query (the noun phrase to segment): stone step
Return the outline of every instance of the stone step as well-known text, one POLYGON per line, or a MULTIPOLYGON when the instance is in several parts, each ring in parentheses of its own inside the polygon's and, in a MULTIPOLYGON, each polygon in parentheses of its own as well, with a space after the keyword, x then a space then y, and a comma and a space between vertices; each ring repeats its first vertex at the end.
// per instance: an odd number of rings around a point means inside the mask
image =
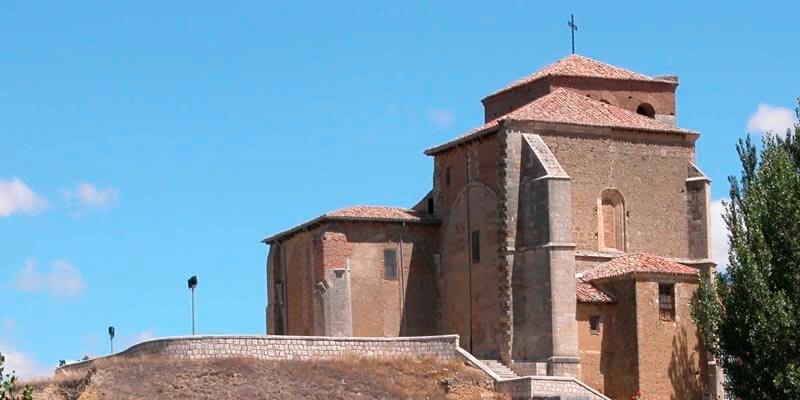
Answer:
POLYGON ((501 362, 497 360, 479 360, 502 379, 507 379, 514 378, 518 377, 513 371, 501 362))

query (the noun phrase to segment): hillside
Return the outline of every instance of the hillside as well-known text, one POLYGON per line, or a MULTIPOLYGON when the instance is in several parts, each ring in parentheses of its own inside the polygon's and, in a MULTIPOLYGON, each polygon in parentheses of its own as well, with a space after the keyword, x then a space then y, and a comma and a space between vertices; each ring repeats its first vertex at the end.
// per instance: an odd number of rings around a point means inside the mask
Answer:
POLYGON ((48 381, 34 382, 36 399, 45 400, 206 399, 454 399, 502 399, 507 398, 492 391, 492 380, 479 371, 458 361, 444 360, 435 357, 386 359, 348 357, 344 359, 325 361, 263 361, 245 358, 196 360, 192 361, 160 358, 118 359, 98 360, 90 373, 79 376, 60 375, 48 381))

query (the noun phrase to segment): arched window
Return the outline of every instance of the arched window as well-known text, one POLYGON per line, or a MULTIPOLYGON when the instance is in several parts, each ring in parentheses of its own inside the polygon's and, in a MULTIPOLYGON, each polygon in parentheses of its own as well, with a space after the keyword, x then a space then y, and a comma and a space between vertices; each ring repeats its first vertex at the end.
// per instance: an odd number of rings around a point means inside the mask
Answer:
POLYGON ((653 106, 648 103, 643 103, 638 106, 636 111, 637 113, 638 114, 646 116, 650 118, 655 118, 655 111, 653 107, 653 106))
POLYGON ((617 189, 607 188, 602 192, 598 202, 598 246, 599 250, 611 250, 626 251, 626 237, 625 204, 623 196, 617 189))

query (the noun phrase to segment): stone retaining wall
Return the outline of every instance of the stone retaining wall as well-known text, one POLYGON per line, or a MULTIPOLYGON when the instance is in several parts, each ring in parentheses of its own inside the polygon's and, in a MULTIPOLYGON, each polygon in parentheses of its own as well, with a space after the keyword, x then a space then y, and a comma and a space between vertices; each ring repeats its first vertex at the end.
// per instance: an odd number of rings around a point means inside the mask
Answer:
POLYGON ((525 376, 527 377, 516 378, 498 381, 494 383, 496 391, 509 394, 514 399, 546 398, 549 396, 569 396, 568 398, 592 400, 609 400, 609 398, 574 378, 570 377, 544 376, 525 376))
POLYGON ((122 352, 109 356, 75 363, 59 368, 57 372, 70 372, 88 369, 95 360, 102 359, 131 357, 154 356, 192 359, 238 357, 247 357, 265 360, 294 360, 329 359, 347 355, 352 355, 369 357, 418 356, 431 355, 449 359, 458 357, 459 337, 455 335, 381 338, 351 337, 283 336, 212 335, 208 336, 188 336, 161 338, 144 341, 133 346, 122 352))

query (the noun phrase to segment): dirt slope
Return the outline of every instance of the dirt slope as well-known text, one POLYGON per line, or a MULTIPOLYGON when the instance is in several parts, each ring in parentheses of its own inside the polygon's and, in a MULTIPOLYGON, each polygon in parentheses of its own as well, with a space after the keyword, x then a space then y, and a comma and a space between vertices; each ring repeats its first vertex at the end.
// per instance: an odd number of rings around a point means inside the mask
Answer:
POLYGON ((98 361, 89 376, 60 376, 48 381, 35 383, 35 398, 45 400, 203 399, 462 399, 506 399, 492 390, 491 380, 481 372, 458 361, 449 361, 431 357, 419 359, 370 359, 353 357, 334 361, 262 361, 243 358, 189 361, 170 359, 123 359, 98 361))

